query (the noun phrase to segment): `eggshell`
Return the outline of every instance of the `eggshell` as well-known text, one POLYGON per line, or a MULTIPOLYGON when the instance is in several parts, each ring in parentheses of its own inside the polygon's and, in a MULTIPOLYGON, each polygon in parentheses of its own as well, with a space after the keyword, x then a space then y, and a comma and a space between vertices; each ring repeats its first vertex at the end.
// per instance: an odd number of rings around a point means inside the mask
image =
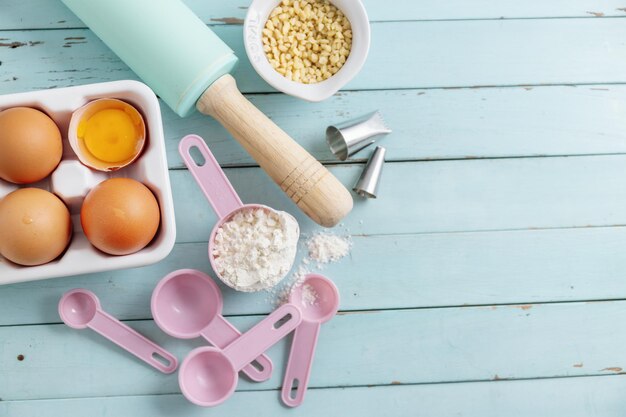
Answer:
POLYGON ((92 169, 106 172, 111 171, 115 171, 131 164, 139 157, 146 143, 146 128, 144 119, 140 112, 132 105, 122 100, 106 98, 94 100, 77 109, 72 115, 68 131, 68 142, 75 153, 83 164, 92 169), (111 109, 122 110, 130 115, 139 125, 140 132, 135 151, 132 157, 120 162, 108 162, 100 159, 90 152, 83 139, 79 138, 78 132, 81 121, 86 120, 103 110, 109 110, 111 109))
POLYGON ((100 183, 86 196, 81 209, 81 222, 85 235, 92 245, 104 252, 114 255, 127 255, 138 251, 145 247, 154 238, 160 223, 160 210, 156 198, 146 186, 135 180, 127 178, 113 178, 100 183))
POLYGON ((50 192, 35 188, 23 188, 6 195, 0 202, 0 254, 14 263, 30 266, 44 264, 58 257, 66 248, 70 240, 72 232, 72 225, 69 211, 60 199, 50 192))
POLYGON ((62 147, 61 134, 55 122, 46 114, 36 109, 25 107, 13 107, 0 112, 0 178, 16 184, 24 184, 36 182, 48 176, 60 162, 62 155, 62 147))

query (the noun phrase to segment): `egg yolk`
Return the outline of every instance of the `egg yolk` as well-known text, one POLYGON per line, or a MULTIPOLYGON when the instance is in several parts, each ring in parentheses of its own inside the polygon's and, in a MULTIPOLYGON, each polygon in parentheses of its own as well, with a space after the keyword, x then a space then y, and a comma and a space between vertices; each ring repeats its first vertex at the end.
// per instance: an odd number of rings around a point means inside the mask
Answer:
POLYGON ((134 115, 120 109, 105 109, 97 112, 87 119, 79 123, 77 135, 84 143, 90 153, 97 158, 102 161, 113 163, 117 163, 125 161, 134 157, 140 149, 141 127, 141 121, 134 115))

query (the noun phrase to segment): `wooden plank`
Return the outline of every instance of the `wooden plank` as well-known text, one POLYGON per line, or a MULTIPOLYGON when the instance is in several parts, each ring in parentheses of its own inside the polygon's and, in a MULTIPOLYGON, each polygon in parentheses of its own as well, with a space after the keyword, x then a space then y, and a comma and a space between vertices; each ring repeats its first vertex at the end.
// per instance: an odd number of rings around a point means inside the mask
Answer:
MULTIPOLYGON (((323 162, 339 162, 331 153, 324 139, 325 126, 345 121, 378 108, 394 131, 392 135, 380 140, 379 144, 386 147, 388 161, 563 155, 626 153, 626 86, 618 85, 607 86, 490 88, 464 89, 400 90, 344 92, 322 103, 311 103, 281 94, 259 94, 247 95, 250 100, 317 158, 323 162)), ((165 104, 161 106, 169 168, 182 168, 183 164, 178 154, 178 142, 183 136, 192 132, 203 136, 222 166, 256 165, 251 158, 214 119, 197 113, 185 119, 178 117, 165 104)), ((365 151, 354 156, 350 161, 362 161, 370 155, 365 151)))
MULTIPOLYGON (((534 1, 518 2, 511 0, 506 0, 495 3, 487 0, 476 0, 472 1, 454 0, 443 3, 433 0, 415 2, 411 0, 396 0, 391 8, 387 2, 380 0, 363 0, 371 21, 442 20, 477 19, 564 17, 597 17, 624 16, 624 3, 618 0, 606 0, 600 3, 593 0, 582 0, 534 1)), ((47 0, 4 0, 0 5, 0 30, 67 28, 84 27, 83 23, 61 4, 47 0)), ((183 0, 205 23, 213 25, 226 24, 240 24, 245 17, 248 2, 235 0, 215 2, 207 2, 200 0, 183 0)))
MULTIPOLYGON (((569 303, 496 307, 396 310, 339 315, 322 329, 310 383, 312 387, 381 385, 559 377, 616 374, 626 367, 623 354, 624 334, 615 324, 626 320, 626 301, 588 303, 569 303)), ((117 348, 94 332, 74 330, 62 325, 0 327, 0 398, 7 400, 178 393, 177 374, 165 376, 117 348)), ((180 341, 167 337, 150 321, 134 321, 131 325, 181 358, 201 341, 180 341)), ((288 344, 284 340, 268 351, 276 368, 271 379, 261 384, 240 380, 238 390, 274 389, 280 386, 288 344)), ((243 331, 256 323, 262 316, 233 317, 232 322, 243 331)))
MULTIPOLYGON (((626 259, 622 255, 626 242, 626 230, 622 228, 590 228, 480 233, 360 236, 353 237, 353 248, 349 257, 321 271, 336 282, 341 294, 341 311, 382 309, 525 303, 626 298, 626 284, 622 271, 626 270, 626 259)), ((148 267, 0 287, 0 325, 13 325, 58 322, 57 303, 62 294, 70 288, 81 287, 94 291, 109 312, 122 319, 146 319, 152 317, 148 300, 157 281, 171 271, 182 268, 193 268, 211 272, 206 253, 207 243, 177 244, 167 260, 148 267), (15 303, 26 298, 27 302, 15 303)), ((225 300, 223 313, 230 315, 266 314, 273 310, 277 296, 266 292, 247 294, 238 293, 221 285, 225 300)), ((306 252, 301 250, 299 258, 306 252)))
MULTIPOLYGON (((336 232, 368 236, 357 240, 352 259, 336 270, 337 276, 355 274, 343 288, 356 290, 345 308, 357 309, 538 301, 623 297, 621 250, 623 246, 623 229, 590 229, 567 231, 554 230, 543 233, 489 233, 411 236, 418 233, 509 229, 560 228, 625 224, 623 205, 626 195, 620 179, 626 175, 625 155, 597 157, 510 159, 387 164, 380 197, 377 201, 357 201, 354 211, 336 232), (396 296, 398 287, 392 286, 383 298, 377 299, 378 286, 368 287, 382 267, 398 280, 397 285, 416 280, 403 296, 396 296), (545 293, 536 289, 544 287, 544 282, 552 283, 545 293), (504 270, 511 281, 500 277, 504 270), (395 213, 383 220, 384 213, 395 213), (528 274, 534 278, 526 282, 528 274), (414 297, 419 292, 424 298, 414 297)), ((208 270, 203 248, 216 219, 187 171, 171 171, 176 208, 179 242, 201 242, 196 245, 181 245, 166 262, 147 270, 140 269, 123 273, 113 272, 86 277, 15 286, 2 297, 1 317, 8 323, 47 322, 62 291, 72 285, 95 286, 104 297, 120 300, 115 311, 128 318, 146 318, 147 305, 126 310, 141 295, 146 298, 155 282, 170 270, 191 266, 208 270), (31 293, 37 287, 32 304, 11 302, 31 293)), ((321 229, 296 211, 291 202, 256 168, 227 169, 228 175, 244 201, 264 203, 296 214, 305 234, 321 229)), ((232 314, 266 312, 268 305, 260 295, 255 304, 244 307, 233 305, 232 314)), ((361 170, 358 166, 331 167, 344 183, 350 184, 361 170)))
MULTIPOLYGON (((381 181, 379 199, 369 200, 355 197, 355 208, 342 224, 354 234, 402 234, 440 232, 474 231, 626 225, 626 214, 623 209, 626 193, 622 180, 626 175, 626 156, 607 156, 556 158, 534 158, 396 163, 386 164, 381 181)), ((176 212, 178 242, 205 242, 217 219, 189 173, 184 170, 170 171, 176 212)), ((288 211, 296 216, 304 234, 321 229, 296 209, 292 202, 257 168, 226 169, 227 175, 244 202, 262 203, 278 209, 288 211)), ((352 186, 362 170, 362 165, 331 166, 331 170, 345 185, 352 186)))
MULTIPOLYGON (((304 404, 298 408, 299 415, 340 415, 411 417, 446 417, 453 416, 476 417, 552 417, 557 416, 580 417, 622 417, 626 406, 623 393, 626 388, 626 376, 605 376, 598 377, 443 384, 316 389, 309 390, 304 404)), ((293 415, 293 411, 281 405, 275 391, 254 391, 250 392, 237 392, 229 401, 218 407, 209 409, 193 406, 180 395, 136 396, 28 401, 0 401, 0 414, 8 416, 28 416, 107 415, 119 417, 135 417, 148 413, 153 417, 185 416, 185 417, 246 415, 252 412, 259 417, 273 417, 281 415, 293 415)))
MULTIPOLYGON (((372 24, 372 43, 369 58, 360 74, 346 86, 346 90, 369 90, 407 88, 466 87, 479 86, 602 83, 626 83, 626 44, 620 41, 626 37, 626 27, 620 18, 609 19, 539 19, 475 21, 405 22, 386 22, 372 24), (409 47, 398 39, 415 39, 409 47)), ((137 77, 89 31, 84 29, 3 32, 4 43, 18 47, 2 47, 0 74, 1 90, 6 93, 137 77)), ((240 27, 229 25, 215 27, 216 32, 242 59, 235 75, 243 92, 266 92, 273 91, 253 70, 245 57, 240 27)))
MULTIPOLYGON (((603 154, 626 153, 626 86, 544 87, 370 91, 346 92, 332 97, 323 103, 310 103, 285 95, 249 95, 250 100, 322 162, 339 162, 331 153, 324 139, 324 131, 327 126, 379 109, 388 123, 394 130, 393 134, 378 142, 387 148, 387 160, 457 159, 491 157, 603 154)), ((256 164, 215 120, 197 113, 183 120, 163 104, 162 109, 170 168, 181 168, 183 164, 178 154, 178 141, 186 134, 193 132, 203 137, 223 166, 256 164)), ((364 160, 370 155, 365 151, 354 156, 351 160, 364 160)))

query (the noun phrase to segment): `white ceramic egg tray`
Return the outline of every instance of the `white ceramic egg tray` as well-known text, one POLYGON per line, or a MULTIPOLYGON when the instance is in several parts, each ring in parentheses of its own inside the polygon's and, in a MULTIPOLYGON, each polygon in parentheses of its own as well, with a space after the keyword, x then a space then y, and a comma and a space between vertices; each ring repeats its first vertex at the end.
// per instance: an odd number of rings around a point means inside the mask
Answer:
POLYGON ((53 192, 65 202, 72 214, 73 234, 69 247, 61 256, 49 263, 38 266, 22 266, 15 264, 0 256, 0 285, 35 280, 143 266, 160 261, 170 253, 175 243, 175 226, 173 202, 169 178, 160 108, 157 98, 150 88, 141 82, 127 80, 0 96, 0 110, 20 106, 36 108, 48 114, 60 128, 63 139, 63 154, 62 161, 52 175, 35 184, 17 185, 0 180, 0 198, 18 188, 35 187, 53 192), (161 222, 157 234, 148 246, 133 254, 122 256, 107 255, 91 245, 83 233, 80 221, 80 211, 83 199, 90 190, 100 182, 112 177, 123 177, 132 178, 145 184, 157 198, 161 213, 161 222), (106 173, 92 170, 81 164, 68 143, 67 132, 72 113, 88 102, 100 98, 116 98, 130 103, 140 111, 145 119, 147 131, 147 142, 142 154, 134 163, 117 171, 106 173))

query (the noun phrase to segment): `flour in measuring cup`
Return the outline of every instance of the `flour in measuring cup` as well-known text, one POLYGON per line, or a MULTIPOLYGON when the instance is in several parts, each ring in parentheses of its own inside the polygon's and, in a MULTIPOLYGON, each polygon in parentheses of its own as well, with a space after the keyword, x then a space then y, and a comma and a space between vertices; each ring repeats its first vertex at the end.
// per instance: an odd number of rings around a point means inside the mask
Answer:
POLYGON ((284 212, 276 212, 260 208, 240 211, 218 229, 213 246, 214 263, 217 271, 226 283, 238 291, 255 291, 269 288, 275 285, 289 272, 295 258, 299 234, 299 228, 295 219, 290 215, 284 212))

